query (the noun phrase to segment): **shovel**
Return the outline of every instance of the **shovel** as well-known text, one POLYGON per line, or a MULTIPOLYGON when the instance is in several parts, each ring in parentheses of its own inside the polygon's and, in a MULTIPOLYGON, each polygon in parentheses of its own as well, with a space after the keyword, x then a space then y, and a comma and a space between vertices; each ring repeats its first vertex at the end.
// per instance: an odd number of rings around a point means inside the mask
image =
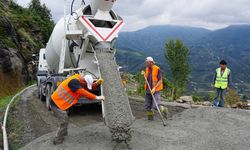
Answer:
POLYGON ((154 102, 158 111, 160 116, 163 123, 163 126, 166 126, 166 124, 163 117, 162 113, 160 111, 159 107, 153 94, 151 91, 151 88, 147 79, 145 75, 145 72, 143 71, 140 73, 143 75, 147 85, 149 89, 154 102))

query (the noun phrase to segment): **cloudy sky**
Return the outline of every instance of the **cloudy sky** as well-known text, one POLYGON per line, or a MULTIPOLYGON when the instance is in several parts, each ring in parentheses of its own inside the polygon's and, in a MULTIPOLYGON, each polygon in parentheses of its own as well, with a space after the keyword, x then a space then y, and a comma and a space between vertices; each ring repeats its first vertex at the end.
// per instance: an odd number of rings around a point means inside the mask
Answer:
MULTIPOLYGON (((229 25, 236 24, 250 24, 250 0, 117 0, 114 6, 114 10, 121 16, 124 18, 126 25, 122 31, 132 31, 136 30, 152 25, 162 25, 166 24, 179 25, 189 26, 202 27, 210 29, 216 29, 224 27, 229 25)), ((63 8, 64 0, 41 0, 41 2, 46 4, 51 11, 54 20, 56 21, 63 16, 63 8)), ((25 6, 31 1, 29 0, 16 0, 20 5, 25 6)), ((69 6, 71 0, 67 0, 68 2, 68 9, 69 11, 69 6)), ((85 0, 86 4, 90 2, 90 0, 85 0)), ((79 4, 81 0, 75 0, 79 4)))

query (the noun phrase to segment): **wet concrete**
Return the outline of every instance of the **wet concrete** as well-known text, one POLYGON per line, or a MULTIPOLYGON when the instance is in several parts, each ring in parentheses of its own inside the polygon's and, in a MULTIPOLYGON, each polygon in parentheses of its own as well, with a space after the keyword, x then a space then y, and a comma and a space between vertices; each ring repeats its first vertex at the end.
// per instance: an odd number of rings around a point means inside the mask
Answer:
POLYGON ((204 108, 187 109, 179 114, 173 115, 172 120, 168 120, 167 126, 163 127, 159 118, 154 121, 149 121, 144 118, 136 120, 134 124, 131 127, 131 132, 132 138, 130 142, 128 142, 129 148, 125 143, 117 144, 116 142, 112 142, 111 134, 105 126, 101 123, 94 124, 80 129, 74 129, 70 128, 70 133, 62 145, 53 146, 51 141, 53 133, 45 135, 37 139, 23 148, 23 150, 30 149, 35 149, 39 150, 44 149, 74 149, 78 150, 83 149, 93 150, 100 149, 108 150, 115 149, 154 150, 195 150, 193 149, 212 150, 216 149, 225 150, 249 150, 250 144, 250 120, 249 118, 250 112, 241 110, 204 108))
POLYGON ((109 127, 112 137, 113 140, 118 142, 125 141, 129 141, 131 138, 131 134, 130 127, 132 124, 134 120, 127 95, 123 86, 119 71, 118 72, 118 67, 114 60, 114 53, 112 52, 108 49, 98 49, 97 48, 96 53, 97 58, 100 63, 100 72, 101 70, 102 77, 105 81, 103 87, 104 91, 104 95, 106 99, 104 103, 105 109, 105 117, 106 125, 109 127))
POLYGON ((112 136, 108 128, 103 123, 101 113, 101 107, 97 105, 90 105, 82 107, 77 107, 70 115, 69 134, 62 145, 56 146, 52 145, 52 140, 55 135, 55 133, 57 126, 56 120, 52 113, 46 110, 45 103, 36 98, 36 88, 33 88, 24 93, 21 98, 21 102, 15 113, 16 119, 25 123, 26 128, 21 140, 31 143, 20 149, 53 149, 57 150, 68 149, 90 150, 105 149, 117 149, 154 150, 181 150, 185 149, 190 150, 198 149, 211 150, 217 149, 224 150, 249 150, 250 144, 250 112, 243 110, 212 108, 197 108, 184 110, 178 107, 178 109, 169 109, 171 117, 167 121, 167 126, 164 128, 158 114, 155 121, 147 121, 145 111, 143 107, 143 103, 135 101, 130 101, 132 111, 136 118, 136 120, 131 127, 131 140, 127 145, 124 143, 117 143, 112 141, 112 136))
MULTIPOLYGON (((43 135, 57 130, 58 125, 57 120, 54 116, 52 112, 47 110, 45 106, 45 102, 39 100, 37 94, 37 88, 35 87, 28 90, 21 95, 21 99, 19 103, 15 108, 11 108, 10 111, 9 117, 12 117, 15 121, 11 123, 19 124, 23 124, 24 128, 20 136, 13 141, 9 140, 10 145, 18 142, 18 145, 23 146, 29 143, 39 137, 43 135)), ((80 107, 74 107, 69 115, 69 128, 80 129, 86 126, 91 125, 97 123, 103 123, 101 105, 97 104, 87 104, 89 105, 84 105, 80 107)), ((132 111, 136 118, 141 118, 145 117, 144 108, 142 103, 137 103, 132 100, 131 105, 132 111)), ((50 136, 55 137, 55 133, 50 136)), ((15 128, 9 129, 15 131, 15 128)))

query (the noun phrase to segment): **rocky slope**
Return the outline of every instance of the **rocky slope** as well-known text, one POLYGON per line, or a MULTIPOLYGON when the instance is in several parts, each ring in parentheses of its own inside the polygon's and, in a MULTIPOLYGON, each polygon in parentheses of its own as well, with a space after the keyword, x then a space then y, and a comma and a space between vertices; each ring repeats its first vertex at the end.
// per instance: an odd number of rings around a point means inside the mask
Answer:
MULTIPOLYGON (((0 1, 0 84, 2 85, 0 91, 0 96, 4 95, 9 94, 17 88, 19 88, 25 82, 29 80, 34 79, 35 69, 35 64, 32 60, 32 54, 37 53, 42 46, 43 48, 48 38, 48 36, 44 34, 46 29, 48 33, 52 31, 54 23, 48 18, 43 18, 37 15, 35 11, 28 8, 23 8, 15 3, 6 0, 4 1, 0 1)), ((43 6, 41 6, 39 1, 36 1, 41 8, 46 8, 43 6)))

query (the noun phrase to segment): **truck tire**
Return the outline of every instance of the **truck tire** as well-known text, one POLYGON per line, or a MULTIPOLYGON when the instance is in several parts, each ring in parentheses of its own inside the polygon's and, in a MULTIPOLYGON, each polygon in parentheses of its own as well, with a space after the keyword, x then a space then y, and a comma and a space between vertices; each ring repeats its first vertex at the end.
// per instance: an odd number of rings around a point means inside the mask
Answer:
POLYGON ((47 84, 46 89, 46 107, 50 112, 51 108, 50 103, 50 99, 52 92, 52 88, 50 84, 47 84))
POLYGON ((41 84, 39 87, 38 85, 38 91, 39 95, 38 93, 39 98, 41 101, 45 101, 46 100, 46 96, 43 95, 42 90, 41 84))
POLYGON ((40 94, 40 89, 38 85, 37 86, 37 92, 39 100, 41 95, 40 94))

